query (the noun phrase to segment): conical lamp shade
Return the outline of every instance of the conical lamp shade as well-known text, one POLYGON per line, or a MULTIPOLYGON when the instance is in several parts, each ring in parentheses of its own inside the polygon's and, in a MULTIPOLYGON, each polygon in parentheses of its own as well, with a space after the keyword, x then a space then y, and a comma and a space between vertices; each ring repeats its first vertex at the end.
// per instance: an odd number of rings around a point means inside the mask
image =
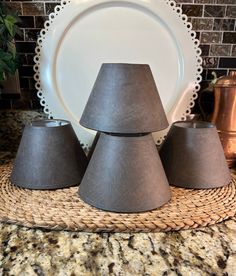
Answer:
POLYGON ((166 139, 160 149, 160 156, 170 185, 173 185, 186 188, 194 188, 198 189, 205 188, 211 188, 220 187, 228 184, 231 180, 230 172, 229 172, 220 140, 216 129, 214 125, 206 122, 177 122, 172 125, 166 139))
POLYGON ((78 185, 80 182, 87 166, 87 158, 75 134, 71 125, 68 121, 60 120, 45 120, 32 122, 32 124, 25 127, 13 168, 11 177, 11 181, 16 185, 23 188, 36 189, 55 189, 78 185))
POLYGON ((167 119, 155 83, 152 73, 148 65, 138 64, 103 64, 101 68, 81 118, 80 124, 85 127, 103 132, 118 133, 148 133, 160 130, 168 127, 167 119))
POLYGON ((162 165, 151 134, 135 137, 125 137, 109 135, 102 133, 99 139, 79 189, 79 196, 87 203, 100 209, 117 212, 140 212, 154 209, 164 204, 169 200, 171 195, 170 190, 162 165))

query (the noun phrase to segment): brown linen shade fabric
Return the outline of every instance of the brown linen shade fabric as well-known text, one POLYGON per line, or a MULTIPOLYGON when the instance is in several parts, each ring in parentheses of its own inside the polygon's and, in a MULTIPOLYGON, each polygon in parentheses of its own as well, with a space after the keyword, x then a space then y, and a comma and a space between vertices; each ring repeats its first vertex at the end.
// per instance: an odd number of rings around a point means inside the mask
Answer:
POLYGON ((110 135, 102 133, 99 139, 80 186, 79 193, 80 197, 86 202, 94 206, 103 210, 107 210, 117 212, 138 212, 155 209, 168 202, 171 196, 170 188, 159 156, 157 152, 155 144, 151 134, 136 137, 132 136, 123 137, 110 135))
POLYGON ((79 184, 87 166, 87 158, 75 134, 70 122, 63 120, 44 120, 40 121, 33 121, 30 125, 26 125, 23 134, 12 171, 11 178, 12 183, 22 188, 35 189, 55 189, 73 186, 79 184))
POLYGON ((170 185, 186 188, 202 189, 213 188, 224 186, 230 183, 231 179, 230 173, 226 161, 221 143, 216 128, 213 124, 206 122, 190 122, 187 121, 183 122, 175 122, 171 127, 166 139, 161 146, 159 153, 170 185))
POLYGON ((149 65, 141 64, 118 64, 104 64, 102 65, 87 103, 81 118, 80 124, 85 127, 103 132, 116 133, 148 133, 160 130, 168 127, 168 123, 154 79, 149 65))
POLYGON ((118 212, 140 212, 154 209, 166 203, 170 198, 170 188, 152 137, 150 132, 160 130, 168 126, 167 119, 149 66, 144 64, 121 64, 103 64, 100 70, 80 121, 83 126, 101 132, 100 136, 93 146, 93 150, 89 164, 80 186, 79 193, 80 198, 89 204, 103 210, 118 212))

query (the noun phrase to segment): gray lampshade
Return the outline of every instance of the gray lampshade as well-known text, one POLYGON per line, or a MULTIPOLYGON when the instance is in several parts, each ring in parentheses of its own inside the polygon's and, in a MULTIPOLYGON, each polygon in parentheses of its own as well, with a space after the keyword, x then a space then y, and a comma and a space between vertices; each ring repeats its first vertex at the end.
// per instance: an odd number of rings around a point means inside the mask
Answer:
POLYGON ((217 130, 213 124, 206 122, 189 122, 177 122, 173 124, 167 136, 160 149, 160 156, 170 185, 173 185, 186 188, 194 188, 198 189, 205 188, 214 188, 223 186, 229 184, 231 178, 217 130))
POLYGON ((89 164, 79 188, 79 196, 87 203, 100 209, 117 212, 140 212, 154 209, 161 206, 169 201, 171 195, 169 185, 151 134, 136 137, 132 136, 121 137, 101 133, 89 164))
POLYGON ((103 64, 101 68, 81 118, 80 124, 85 127, 103 132, 118 133, 148 133, 160 130, 168 127, 168 123, 154 79, 149 65, 141 64, 103 64))
POLYGON ((78 185, 80 182, 87 166, 87 158, 75 134, 70 122, 63 120, 44 120, 40 121, 35 121, 25 127, 13 168, 11 179, 12 183, 22 188, 35 189, 55 189, 78 185))

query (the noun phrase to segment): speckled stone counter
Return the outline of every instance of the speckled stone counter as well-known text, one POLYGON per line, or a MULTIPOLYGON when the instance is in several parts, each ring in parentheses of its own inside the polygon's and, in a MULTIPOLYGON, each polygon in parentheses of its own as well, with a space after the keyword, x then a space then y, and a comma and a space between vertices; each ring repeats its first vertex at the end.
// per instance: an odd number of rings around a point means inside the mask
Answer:
POLYGON ((236 221, 229 220, 214 226, 195 230, 188 230, 176 232, 163 233, 135 234, 107 234, 109 233, 98 234, 58 231, 50 231, 29 229, 12 225, 0 224, 0 239, 1 243, 0 258, 0 275, 49 275, 59 275, 63 276, 84 275, 189 275, 197 276, 210 275, 236 275, 236 221))
MULTIPOLYGON (((157 233, 121 234, 123 233, 110 234, 106 233, 96 234, 81 232, 53 231, 38 229, 30 229, 14 225, 0 223, 0 275, 18 275, 22 276, 33 275, 47 276, 54 275, 68 276, 93 275, 146 275, 184 275, 195 276, 212 275, 236 276, 236 218, 234 218, 213 226, 192 230, 186 230, 177 232, 157 233)), ((14 157, 21 133, 22 125, 34 118, 43 118, 43 114, 36 112, 12 112, 0 113, 0 143, 1 163, 5 163, 14 157)))

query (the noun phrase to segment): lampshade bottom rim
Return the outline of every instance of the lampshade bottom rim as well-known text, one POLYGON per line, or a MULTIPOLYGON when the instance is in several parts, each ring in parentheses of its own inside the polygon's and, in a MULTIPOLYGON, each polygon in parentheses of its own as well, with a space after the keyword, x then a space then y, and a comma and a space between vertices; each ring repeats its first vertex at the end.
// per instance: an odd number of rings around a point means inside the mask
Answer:
POLYGON ((223 183, 214 185, 210 184, 201 184, 203 183, 199 184, 189 185, 189 184, 187 185, 183 184, 183 182, 180 184, 169 181, 170 185, 170 186, 175 187, 189 189, 203 190, 207 190, 217 188, 221 188, 226 186, 230 184, 232 180, 231 178, 230 180, 223 183))
MULTIPOLYGON (((105 206, 101 204, 94 203, 94 201, 87 197, 83 194, 80 193, 80 189, 78 193, 79 198, 85 202, 87 204, 91 205, 91 206, 101 210, 104 211, 118 213, 140 213, 154 210, 161 207, 170 201, 171 197, 171 191, 168 196, 166 196, 165 200, 161 201, 159 204, 155 204, 155 206, 153 206, 146 208, 132 208, 132 210, 122 209, 120 207, 119 211, 118 208, 110 208, 105 206)), ((140 200, 137 204, 137 206, 140 205, 140 200)))
POLYGON ((16 186, 20 188, 32 190, 54 190, 68 188, 72 187, 79 186, 81 182, 81 180, 76 183, 70 184, 64 184, 52 185, 54 184, 46 185, 45 184, 39 185, 34 185, 32 184, 28 185, 24 183, 23 185, 21 182, 15 181, 11 179, 10 178, 11 183, 16 186))

